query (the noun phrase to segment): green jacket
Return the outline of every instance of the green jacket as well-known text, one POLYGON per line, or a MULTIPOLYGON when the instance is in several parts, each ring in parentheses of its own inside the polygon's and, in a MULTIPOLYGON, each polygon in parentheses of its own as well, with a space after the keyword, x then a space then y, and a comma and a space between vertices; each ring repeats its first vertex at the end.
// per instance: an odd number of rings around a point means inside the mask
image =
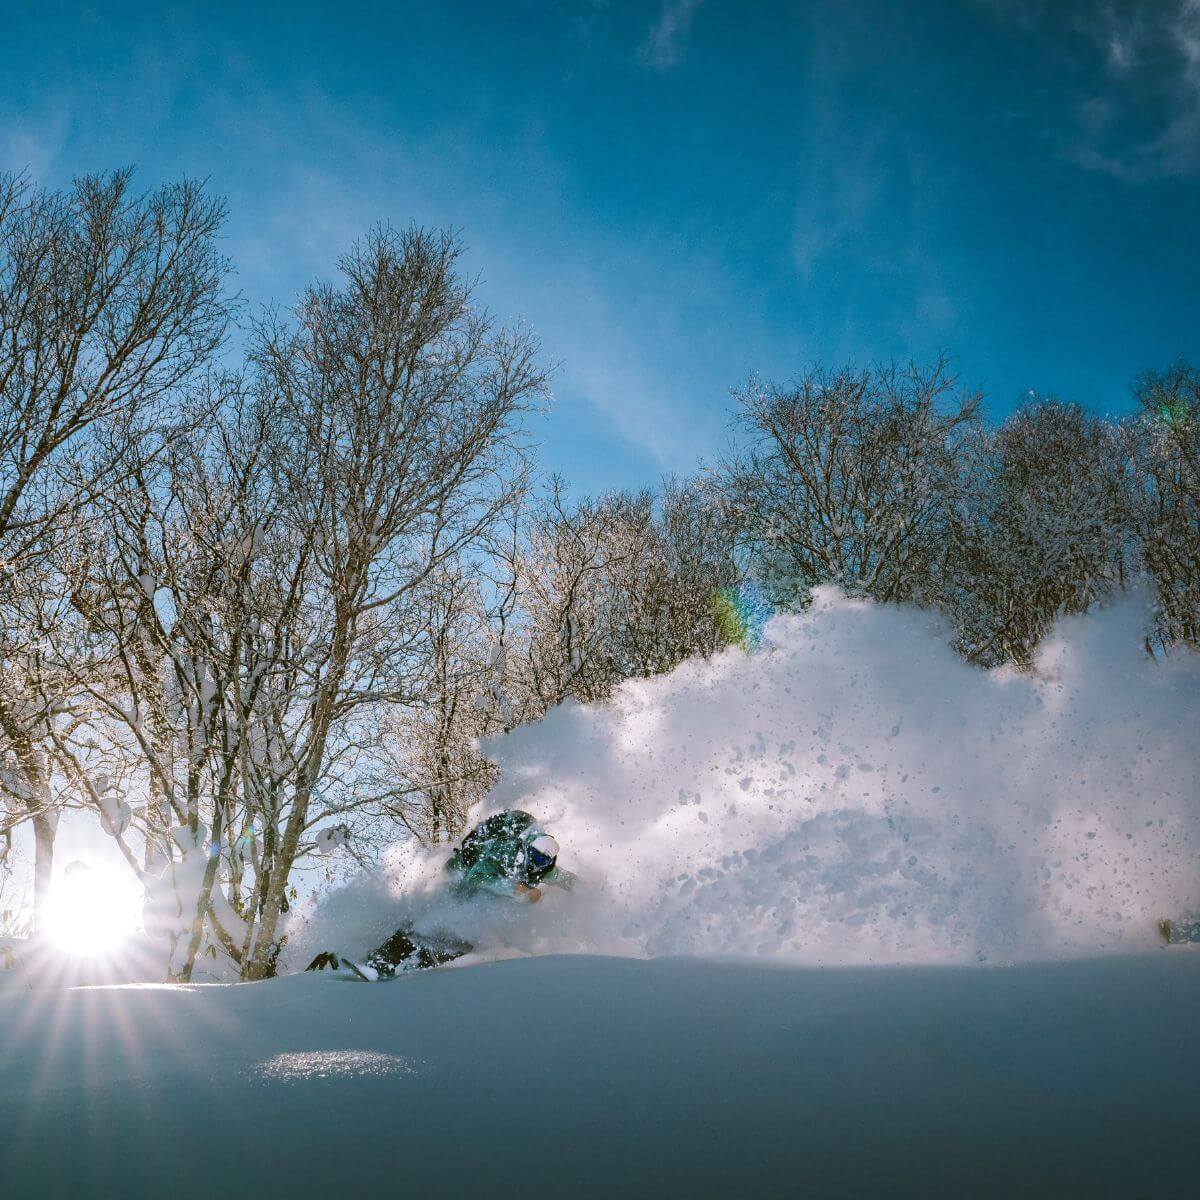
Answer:
POLYGON ((545 872, 534 868, 528 863, 527 848, 544 831, 532 816, 519 810, 508 810, 487 819, 469 833, 447 862, 446 869, 453 879, 454 890, 466 896, 485 891, 508 897, 516 896, 519 884, 528 887, 550 885, 570 888, 575 876, 555 865, 545 872))

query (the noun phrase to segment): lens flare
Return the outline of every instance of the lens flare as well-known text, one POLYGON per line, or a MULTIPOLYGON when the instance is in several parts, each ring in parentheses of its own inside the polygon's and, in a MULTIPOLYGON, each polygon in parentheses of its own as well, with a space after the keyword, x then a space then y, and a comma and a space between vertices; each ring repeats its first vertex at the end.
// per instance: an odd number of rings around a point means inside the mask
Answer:
POLYGON ((1161 422, 1173 428, 1185 428, 1198 417, 1194 401, 1190 401, 1182 392, 1172 391, 1160 395, 1157 404, 1157 414, 1161 422))
POLYGON ((757 650, 760 646, 763 629, 767 621, 774 611, 760 584, 752 580, 731 587, 721 588, 713 594, 713 609, 719 630, 728 644, 740 646, 748 652, 757 650))
POLYGON ((54 942, 71 954, 92 956, 111 951, 135 931, 141 899, 138 887, 132 879, 105 868, 91 866, 81 860, 70 863, 52 889, 47 917, 47 929, 54 942))

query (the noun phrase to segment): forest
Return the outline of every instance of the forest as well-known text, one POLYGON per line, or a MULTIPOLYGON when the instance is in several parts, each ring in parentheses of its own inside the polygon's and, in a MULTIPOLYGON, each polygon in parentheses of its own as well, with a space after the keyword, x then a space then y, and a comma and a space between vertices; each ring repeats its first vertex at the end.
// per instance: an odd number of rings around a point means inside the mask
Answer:
POLYGON ((220 242, 227 208, 209 186, 186 180, 143 191, 127 169, 48 191, 26 176, 0 176, 0 909, 16 836, 30 835, 34 861, 29 901, 8 911, 9 932, 36 932, 51 882, 59 816, 83 812, 111 839, 147 896, 146 933, 162 940, 170 979, 189 981, 202 954, 221 958, 245 980, 271 976, 303 874, 328 874, 399 838, 450 844, 498 779, 485 739, 537 721, 563 702, 603 702, 626 679, 664 674, 691 657, 754 651, 763 614, 804 610, 815 588, 832 585, 850 597, 935 611, 953 648, 972 665, 1027 672, 1053 623, 1140 588, 1147 598, 1143 651, 1152 660, 1195 651, 1200 641, 1200 371, 1183 362, 1147 365, 1124 413, 1102 419, 1079 402, 1031 392, 1002 423, 988 422, 982 396, 955 379, 952 356, 926 364, 802 365, 793 379, 733 381, 728 451, 651 490, 582 496, 538 465, 538 423, 552 420, 553 353, 514 317, 505 322, 478 306, 457 234, 414 226, 370 228, 339 260, 336 280, 314 283, 288 306, 253 312, 239 297, 220 242))

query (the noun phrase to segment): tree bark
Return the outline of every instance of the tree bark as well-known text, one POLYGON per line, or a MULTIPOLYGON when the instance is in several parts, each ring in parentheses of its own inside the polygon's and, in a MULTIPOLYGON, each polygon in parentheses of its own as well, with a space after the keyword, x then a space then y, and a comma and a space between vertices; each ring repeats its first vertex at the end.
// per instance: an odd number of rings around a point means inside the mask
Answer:
POLYGON ((54 851, 58 817, 56 812, 46 811, 32 817, 35 844, 33 914, 32 929, 35 936, 43 934, 46 928, 48 905, 52 882, 54 851))

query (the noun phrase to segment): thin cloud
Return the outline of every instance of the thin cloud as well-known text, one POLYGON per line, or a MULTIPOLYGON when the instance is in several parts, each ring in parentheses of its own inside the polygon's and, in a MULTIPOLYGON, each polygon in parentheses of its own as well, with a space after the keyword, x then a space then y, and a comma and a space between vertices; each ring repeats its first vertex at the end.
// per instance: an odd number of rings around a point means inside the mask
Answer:
POLYGON ((805 180, 798 201, 791 248, 795 265, 803 277, 810 278, 822 259, 855 238, 885 200, 887 179, 882 157, 885 133, 882 128, 868 131, 858 140, 827 122, 814 129, 805 180))
POLYGON ((31 179, 44 183, 48 182, 67 139, 70 127, 70 113, 68 104, 64 101, 35 116, 9 117, 0 129, 0 171, 9 171, 19 174, 28 173, 31 179))
POLYGON ((1102 14, 1104 24, 1092 33, 1105 52, 1107 69, 1115 84, 1105 100, 1113 119, 1096 124, 1093 110, 1082 113, 1085 135, 1075 157, 1081 165, 1132 182, 1192 173, 1200 164, 1200 0, 1179 0, 1170 6, 1150 5, 1123 13, 1111 7, 1102 14), (1166 108, 1158 132, 1124 144, 1115 130, 1117 116, 1137 102, 1128 95, 1129 88, 1156 86, 1164 93, 1166 108), (1128 89, 1119 87, 1128 80, 1128 89))
MULTIPOLYGON (((706 263, 689 261, 671 246, 623 241, 596 229, 562 229, 516 217, 503 196, 464 192, 457 181, 478 171, 477 152, 467 143, 396 141, 371 128, 348 106, 314 90, 285 108, 265 93, 258 95, 253 120, 234 107, 217 109, 216 116, 248 146, 274 190, 289 197, 287 205, 235 196, 230 252, 260 291, 287 306, 298 287, 333 274, 335 258, 378 219, 453 226, 463 231, 468 250, 464 270, 481 272, 480 303, 495 303, 498 320, 527 319, 545 347, 547 361, 560 361, 554 391, 591 407, 649 471, 684 472, 719 443, 723 418, 697 401, 704 372, 687 373, 695 357, 690 328, 676 310, 676 297, 722 296, 725 281, 706 263), (296 159, 289 152, 303 128, 307 153, 296 159)), ((553 167, 536 144, 526 147, 531 178, 551 179, 553 167)))
MULTIPOLYGON (((1101 86, 1079 102, 1075 112, 1077 127, 1066 150, 1067 156, 1079 166, 1131 182, 1188 174, 1200 167, 1200 0, 1137 0, 1133 3, 1095 3, 1091 0, 1078 0, 1065 8, 1066 31, 1088 38, 1103 57, 1101 86), (1146 112, 1158 106, 1157 127, 1146 133, 1146 112)), ((1004 21, 1027 30, 1044 23, 1050 12, 1032 0, 972 0, 1004 21)))
POLYGON ((663 0, 658 20, 652 25, 645 40, 637 51, 637 59, 642 66, 655 71, 666 71, 673 67, 680 57, 695 13, 704 0, 663 0))

